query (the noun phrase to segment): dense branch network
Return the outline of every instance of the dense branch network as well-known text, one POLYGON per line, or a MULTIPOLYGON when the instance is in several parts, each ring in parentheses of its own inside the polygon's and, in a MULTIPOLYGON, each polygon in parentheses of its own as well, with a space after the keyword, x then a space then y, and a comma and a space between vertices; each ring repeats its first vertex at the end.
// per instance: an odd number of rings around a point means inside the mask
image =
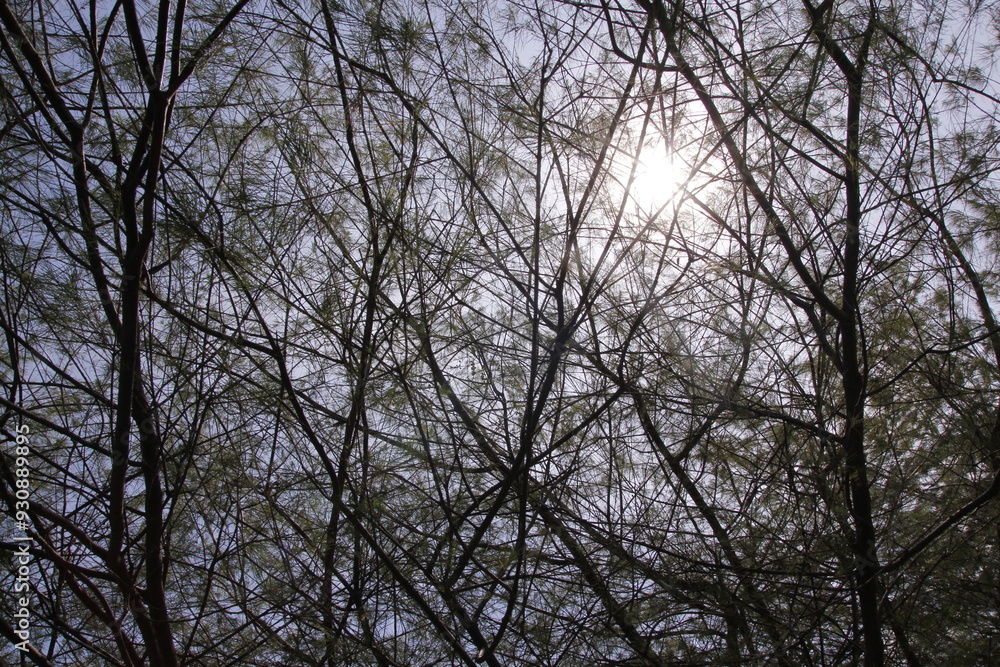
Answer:
MULTIPOLYGON (((622 3, 266 2, 0 3, 0 230, 2 415, 0 578, 14 591, 20 535, 31 539, 31 640, 23 655, 35 664, 688 665, 985 664, 997 643, 1000 465, 1000 333, 996 323, 997 97, 985 32, 974 28, 989 9, 903 7, 879 2, 622 3), (18 494, 21 459, 31 465, 29 511, 18 494), (23 424, 32 432, 30 457, 15 454, 23 424)), ((14 600, 0 599, 1 658, 20 659, 14 600)))

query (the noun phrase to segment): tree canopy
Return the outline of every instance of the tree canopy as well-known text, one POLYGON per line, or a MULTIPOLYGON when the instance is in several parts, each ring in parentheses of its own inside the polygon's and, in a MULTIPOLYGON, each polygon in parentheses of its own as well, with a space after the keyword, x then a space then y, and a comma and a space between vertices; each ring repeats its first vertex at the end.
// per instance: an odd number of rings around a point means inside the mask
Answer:
POLYGON ((5 341, 0 352, 0 582, 0 631, 10 642, 0 659, 46 665, 988 665, 1000 652, 1000 333, 993 305, 1000 297, 1000 84, 994 65, 1000 7, 988 3, 803 0, 701 0, 442 2, 438 0, 0 1, 0 321, 5 341), (19 547, 30 537, 30 591, 16 594, 19 547), (22 644, 15 613, 22 595, 30 595, 30 646, 22 644))

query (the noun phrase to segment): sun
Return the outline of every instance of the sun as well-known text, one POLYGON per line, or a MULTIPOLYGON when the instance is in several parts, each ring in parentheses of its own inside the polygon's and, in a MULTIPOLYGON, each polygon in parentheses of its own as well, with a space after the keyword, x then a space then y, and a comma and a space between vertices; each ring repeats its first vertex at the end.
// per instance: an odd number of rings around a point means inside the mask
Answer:
POLYGON ((655 211, 677 196, 679 191, 684 185, 682 170, 672 157, 657 150, 649 150, 643 152, 636 167, 635 177, 631 185, 630 194, 635 203, 642 209, 655 211))

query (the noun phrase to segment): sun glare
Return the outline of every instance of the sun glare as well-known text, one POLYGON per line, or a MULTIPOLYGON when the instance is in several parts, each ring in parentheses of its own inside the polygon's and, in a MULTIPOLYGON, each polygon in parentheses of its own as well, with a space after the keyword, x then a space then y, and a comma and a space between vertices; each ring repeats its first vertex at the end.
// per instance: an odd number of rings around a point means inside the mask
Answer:
POLYGON ((681 170, 672 158, 651 149, 643 154, 637 167, 635 178, 632 184, 631 193, 632 198, 641 208, 654 210, 666 204, 670 199, 676 195, 684 181, 681 170))

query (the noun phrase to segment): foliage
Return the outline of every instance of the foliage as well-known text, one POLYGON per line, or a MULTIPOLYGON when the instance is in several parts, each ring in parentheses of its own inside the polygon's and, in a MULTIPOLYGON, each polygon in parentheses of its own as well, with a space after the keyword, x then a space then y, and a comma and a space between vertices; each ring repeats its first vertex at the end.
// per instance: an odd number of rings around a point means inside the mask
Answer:
MULTIPOLYGON (((1000 330, 996 324, 998 112, 985 5, 773 2, 499 3, 351 0, 23 5, 0 0, 0 225, 2 428, 2 586, 13 591, 17 524, 15 427, 31 429, 32 648, 35 664, 686 665, 988 664, 999 645, 1000 330)), ((15 644, 12 600, 2 598, 0 631, 15 644)))

